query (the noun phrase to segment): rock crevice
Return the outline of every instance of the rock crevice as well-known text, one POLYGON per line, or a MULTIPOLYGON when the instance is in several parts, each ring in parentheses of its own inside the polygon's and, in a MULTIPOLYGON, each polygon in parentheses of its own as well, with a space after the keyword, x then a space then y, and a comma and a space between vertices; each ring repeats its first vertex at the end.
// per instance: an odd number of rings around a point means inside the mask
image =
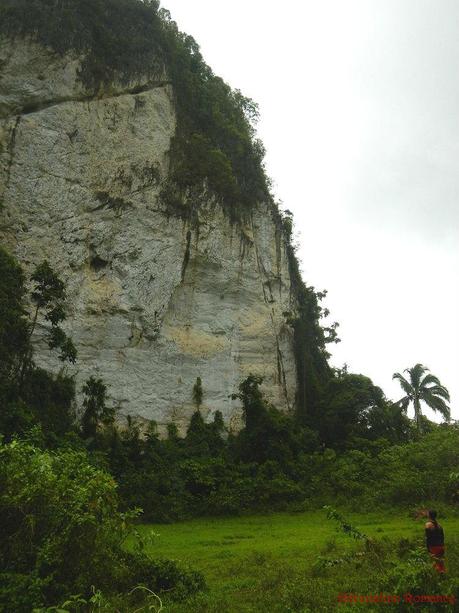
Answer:
POLYGON ((165 80, 156 82, 157 83, 150 82, 143 85, 137 85, 130 88, 128 87, 112 93, 102 93, 96 96, 93 94, 88 94, 75 97, 64 97, 57 100, 52 100, 37 102, 33 102, 29 104, 24 104, 19 112, 14 113, 14 115, 24 116, 39 112, 48 108, 69 102, 86 102, 96 100, 108 100, 126 95, 135 95, 148 92, 154 89, 161 88, 172 84, 171 82, 165 80))

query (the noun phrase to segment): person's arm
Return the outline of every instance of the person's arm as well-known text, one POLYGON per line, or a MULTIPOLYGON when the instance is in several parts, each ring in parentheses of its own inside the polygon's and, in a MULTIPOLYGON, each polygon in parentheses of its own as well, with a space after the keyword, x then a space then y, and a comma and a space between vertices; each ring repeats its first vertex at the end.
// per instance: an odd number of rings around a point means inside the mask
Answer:
POLYGON ((430 521, 428 521, 425 525, 425 529, 426 545, 427 549, 429 548, 428 541, 429 533, 434 527, 433 523, 430 521))

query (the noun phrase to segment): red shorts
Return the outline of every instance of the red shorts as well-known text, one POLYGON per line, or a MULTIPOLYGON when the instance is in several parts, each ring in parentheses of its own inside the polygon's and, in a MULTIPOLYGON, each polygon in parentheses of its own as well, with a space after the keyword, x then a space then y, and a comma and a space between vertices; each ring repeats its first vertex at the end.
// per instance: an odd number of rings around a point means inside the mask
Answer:
POLYGON ((429 546, 428 550, 434 560, 434 566, 438 573, 442 573, 446 572, 444 561, 445 548, 443 544, 438 546, 429 546))

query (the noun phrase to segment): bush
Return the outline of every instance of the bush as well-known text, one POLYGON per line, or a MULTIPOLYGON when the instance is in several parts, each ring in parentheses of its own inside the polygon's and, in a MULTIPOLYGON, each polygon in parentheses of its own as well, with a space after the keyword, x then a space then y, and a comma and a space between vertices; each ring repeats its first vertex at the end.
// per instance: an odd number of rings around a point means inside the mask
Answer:
POLYGON ((452 612, 457 610, 456 605, 453 600, 457 601, 459 585, 457 579, 451 579, 446 575, 439 574, 433 567, 431 558, 424 548, 409 549, 408 555, 401 555, 403 559, 393 562, 392 566, 383 579, 383 588, 390 593, 403 595, 402 601, 398 606, 399 611, 411 611, 418 598, 418 606, 422 607, 423 598, 432 598, 432 603, 424 601, 425 607, 420 609, 430 611, 433 607, 437 610, 452 612))
POLYGON ((111 476, 90 464, 85 453, 63 448, 56 451, 44 451, 29 443, 15 440, 9 444, 0 446, 0 515, 3 519, 0 541, 0 567, 4 569, 0 576, 3 587, 0 593, 0 608, 15 603, 14 610, 18 612, 57 602, 70 594, 88 595, 93 584, 107 593, 130 588, 142 582, 159 590, 176 587, 181 594, 195 591, 203 586, 203 581, 199 574, 181 571, 174 563, 166 561, 153 562, 141 553, 127 554, 121 547, 128 534, 129 521, 138 513, 123 514, 118 511, 118 501, 115 482, 111 476))
MULTIPOLYGON (((147 586, 156 593, 160 593, 164 591, 169 592, 173 600, 180 600, 196 593, 202 590, 206 587, 203 575, 199 572, 193 570, 180 568, 174 560, 164 559, 160 559, 152 560, 145 555, 138 554, 126 554, 125 560, 137 582, 147 586)), ((127 584, 125 588, 130 588, 127 584)))

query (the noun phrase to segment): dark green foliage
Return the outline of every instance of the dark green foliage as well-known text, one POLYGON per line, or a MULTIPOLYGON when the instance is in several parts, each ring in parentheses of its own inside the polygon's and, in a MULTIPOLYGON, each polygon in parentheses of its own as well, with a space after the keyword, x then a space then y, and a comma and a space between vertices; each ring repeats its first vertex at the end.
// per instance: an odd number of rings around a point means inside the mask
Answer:
MULTIPOLYGON (((31 299, 35 306, 35 311, 30 331, 30 338, 34 331, 40 309, 45 309, 44 319, 52 325, 48 333, 48 345, 50 349, 60 348, 59 359, 64 362, 68 361, 72 363, 76 361, 77 353, 72 341, 58 325, 66 319, 66 311, 64 306, 66 295, 64 283, 53 270, 46 260, 36 268, 31 277, 34 287, 31 293, 31 299)), ((31 364, 31 350, 29 353, 28 360, 24 362, 24 368, 29 368, 31 364)))
POLYGON ((172 442, 174 442, 178 440, 178 429, 175 423, 169 423, 167 426, 168 440, 172 442))
POLYGON ((203 395, 203 391, 201 378, 197 377, 195 385, 193 387, 193 400, 197 408, 198 409, 199 409, 202 403, 203 395))
POLYGON ((317 429, 299 425, 295 419, 278 411, 266 402, 260 390, 261 378, 251 375, 241 383, 239 396, 243 403, 245 426, 239 433, 225 437, 221 416, 216 414, 213 422, 206 423, 199 411, 193 415, 185 438, 178 437, 176 427, 171 425, 168 439, 160 440, 153 427, 142 440, 134 426, 121 433, 109 431, 109 464, 119 484, 121 496, 127 506, 138 504, 144 509, 146 518, 153 521, 170 521, 191 516, 231 514, 259 510, 299 507, 307 500, 314 504, 329 500, 373 506, 382 502, 421 501, 436 497, 446 502, 455 496, 455 483, 448 478, 456 465, 453 458, 459 455, 459 447, 452 429, 435 427, 429 436, 438 437, 438 459, 430 448, 428 439, 419 443, 421 457, 414 453, 416 443, 407 444, 413 435, 413 427, 397 406, 386 401, 380 389, 364 376, 342 373, 326 387, 326 400, 317 415, 317 429), (437 466, 443 489, 431 477, 431 466, 437 466), (411 467, 411 457, 418 458, 411 467))
POLYGON ((203 60, 197 43, 191 36, 181 33, 166 11, 161 12, 164 36, 163 43, 167 69, 174 87, 178 119, 177 132, 172 144, 171 155, 171 184, 164 193, 166 200, 172 193, 177 204, 182 203, 182 214, 191 215, 199 197, 206 188, 224 204, 232 217, 236 220, 245 210, 250 209, 260 201, 271 201, 263 165, 264 149, 261 143, 255 139, 252 125, 258 118, 257 107, 253 101, 244 97, 238 90, 234 91, 220 78, 216 76, 203 60))
POLYGON ((294 334, 294 350, 298 384, 296 402, 297 417, 300 423, 306 424, 311 416, 317 409, 318 403, 322 396, 324 388, 332 376, 332 372, 327 360, 330 355, 325 348, 328 342, 340 342, 335 333, 336 326, 327 334, 327 328, 321 327, 320 320, 329 313, 319 305, 320 301, 325 297, 326 292, 316 292, 314 287, 309 287, 303 282, 293 246, 289 243, 287 249, 290 276, 298 304, 296 316, 292 318, 290 314, 286 314, 287 323, 293 326, 294 334))
POLYGON ((342 448, 353 444, 353 438, 357 436, 367 436, 367 417, 377 408, 382 409, 387 404, 381 389, 373 385, 370 379, 362 375, 347 374, 340 377, 331 378, 324 388, 322 397, 318 404, 317 409, 308 416, 309 425, 318 428, 321 440, 327 447, 342 448))
POLYGON ((63 362, 67 361, 75 364, 77 352, 72 340, 66 335, 60 327, 53 325, 50 330, 48 343, 49 349, 54 349, 59 348, 60 350, 59 359, 63 362))
POLYGON ((83 414, 81 420, 81 424, 82 434, 85 439, 94 439, 97 433, 100 424, 107 426, 112 424, 114 420, 114 411, 106 406, 106 387, 101 379, 95 379, 92 375, 86 382, 82 390, 84 395, 83 406, 83 414))
POLYGON ((120 492, 130 506, 135 502, 143 506, 147 518, 163 521, 191 515, 233 513, 251 509, 282 508, 292 503, 299 503, 307 497, 309 489, 314 487, 314 465, 320 457, 318 435, 310 429, 298 426, 296 421, 267 404, 260 391, 260 378, 251 375, 240 385, 240 397, 244 406, 245 427, 239 434, 230 436, 226 442, 222 437, 222 418, 217 414, 213 423, 206 424, 198 411, 193 415, 185 439, 178 438, 174 430, 165 442, 152 433, 143 441, 125 432, 116 437, 117 451, 111 456, 111 463, 120 484, 120 492))
MULTIPOLYGON (((124 559, 130 570, 131 577, 135 577, 137 582, 146 586, 156 593, 169 592, 172 600, 180 600, 205 589, 206 585, 203 575, 199 572, 178 566, 175 561, 167 559, 157 559, 153 560, 145 555, 125 553, 124 559)), ((128 584, 125 588, 129 588, 128 584)))
POLYGON ((0 447, 0 514, 2 518, 2 538, 0 542, 0 564, 1 572, 0 609, 28 612, 34 607, 55 602, 69 594, 89 595, 92 584, 109 593, 131 589, 140 582, 155 590, 175 590, 176 597, 187 595, 205 587, 200 573, 180 570, 175 563, 167 560, 152 561, 140 553, 127 553, 121 547, 129 533, 127 521, 137 514, 124 515, 119 513, 115 483, 109 475, 91 465, 86 453, 65 449, 54 451, 43 451, 28 443, 15 441, 0 447))
POLYGON ((32 417, 30 411, 21 398, 19 392, 19 376, 25 356, 29 353, 29 329, 23 304, 25 292, 24 285, 24 276, 20 267, 8 253, 0 247, 0 432, 7 436, 13 432, 29 427, 32 423, 32 417))
MULTIPOLYGON (((254 462, 261 463, 269 460, 277 462, 282 466, 288 466, 295 458, 300 451, 307 451, 311 449, 304 446, 306 430, 298 426, 292 418, 278 411, 273 407, 268 405, 262 395, 260 388, 262 381, 261 377, 251 375, 239 385, 240 392, 239 396, 243 404, 245 427, 238 436, 231 441, 232 452, 237 460, 245 462, 254 462)), ((312 449, 318 444, 316 439, 312 441, 312 449)))
POLYGON ((75 431, 75 424, 73 407, 74 393, 74 382, 72 378, 63 374, 53 375, 39 368, 32 368, 24 376, 22 384, 0 389, 0 433, 9 441, 14 434, 26 434, 32 426, 37 425, 41 427, 46 444, 52 446, 58 445, 66 434, 75 431))
POLYGON ((45 261, 36 268, 30 279, 34 282, 34 288, 31 294, 31 299, 36 305, 37 309, 44 308, 48 309, 45 318, 55 326, 65 318, 62 306, 62 302, 65 298, 65 285, 52 269, 47 261, 45 261))
MULTIPOLYGON (((394 443, 401 443, 409 441, 413 436, 413 424, 398 404, 385 401, 385 402, 373 405, 366 414, 365 418, 367 430, 367 436, 374 440, 381 439, 385 439, 394 443)), ((430 421, 425 431, 429 431, 430 421)))
MULTIPOLYGON (((432 431, 419 440, 402 445, 393 446, 379 454, 372 477, 376 485, 375 489, 379 494, 379 500, 392 504, 414 504, 432 500, 450 502, 454 501, 454 489, 449 478, 451 472, 458 466, 459 450, 459 431, 458 426, 443 426, 434 426, 432 431)), ((372 476, 368 475, 368 484, 372 476)))
POLYGON ((177 597, 189 595, 205 587, 200 573, 181 571, 175 563, 165 560, 153 562, 140 552, 126 553, 121 546, 128 535, 128 520, 134 518, 137 513, 123 514, 119 513, 115 482, 110 475, 91 465, 85 453, 63 448, 57 451, 43 451, 28 443, 13 440, 12 444, 0 446, 0 515, 2 519, 0 542, 0 565, 1 571, 0 609, 28 612, 34 607, 55 603, 69 594, 89 595, 91 587, 95 585, 105 592, 125 591, 141 583, 159 591, 176 589, 177 597))
POLYGON ((223 418, 220 412, 216 412, 213 422, 209 424, 205 423, 200 412, 196 411, 191 418, 186 437, 183 444, 188 456, 214 457, 220 454, 224 446, 224 442, 222 438, 222 434, 224 430, 223 418))
POLYGON ((27 375, 27 385, 24 389, 22 395, 24 401, 31 410, 34 416, 34 423, 38 423, 41 427, 48 444, 57 444, 65 435, 74 429, 75 421, 73 413, 73 403, 75 392, 73 379, 62 374, 54 376, 40 368, 35 368, 27 375))
POLYGON ((256 429, 266 415, 266 408, 260 388, 260 386, 263 380, 261 376, 250 375, 240 384, 239 388, 240 392, 238 396, 242 402, 244 414, 245 427, 250 431, 256 429))
MULTIPOLYGON (((51 330, 60 330, 57 324, 65 318, 65 310, 63 304, 65 293, 65 286, 45 262, 37 268, 33 277, 35 285, 31 298, 35 305, 34 317, 31 322, 27 320, 24 306, 25 294, 23 273, 13 259, 0 247, 0 421, 0 432, 9 440, 14 433, 23 433, 36 424, 41 425, 44 437, 48 444, 53 444, 73 427, 72 403, 74 395, 74 385, 72 379, 62 374, 55 377, 34 366, 31 340, 39 309, 43 308, 46 312, 45 318, 51 323, 51 330)), ((64 335, 64 342, 60 343, 61 355, 65 355, 68 349, 74 358, 73 345, 69 338, 64 335)))
POLYGON ((121 525, 122 518, 116 515, 115 485, 113 480, 90 466, 83 454, 71 451, 44 452, 28 444, 14 441, 9 445, 1 447, 0 478, 0 504, 2 520, 2 532, 0 552, 0 567, 10 573, 30 574, 39 585, 43 602, 52 601, 64 594, 86 591, 94 580, 100 581, 113 559, 113 553, 116 547, 114 527, 121 525))
POLYGON ((127 83, 134 77, 145 74, 154 76, 161 72, 159 57, 160 22, 157 16, 158 3, 153 1, 143 2, 139 0, 0 0, 0 32, 12 36, 31 36, 60 55, 70 51, 85 55, 80 78, 90 88, 96 90, 102 85, 107 84, 117 78, 127 83))
POLYGON ((12 257, 0 247, 0 393, 15 380, 20 371, 22 359, 28 349, 28 327, 23 306, 24 291, 24 276, 20 267, 12 257))
POLYGON ((361 448, 349 450, 338 454, 329 450, 321 456, 317 455, 309 459, 314 472, 311 481, 311 493, 320 491, 320 496, 324 502, 333 499, 341 504, 351 504, 358 508, 376 508, 381 505, 416 505, 429 506, 430 501, 452 503, 456 499, 453 483, 450 479, 451 472, 456 468, 459 455, 459 442, 457 426, 436 426, 431 433, 425 435, 421 440, 391 446, 387 440, 381 439, 370 444, 362 439, 357 441, 361 448))

